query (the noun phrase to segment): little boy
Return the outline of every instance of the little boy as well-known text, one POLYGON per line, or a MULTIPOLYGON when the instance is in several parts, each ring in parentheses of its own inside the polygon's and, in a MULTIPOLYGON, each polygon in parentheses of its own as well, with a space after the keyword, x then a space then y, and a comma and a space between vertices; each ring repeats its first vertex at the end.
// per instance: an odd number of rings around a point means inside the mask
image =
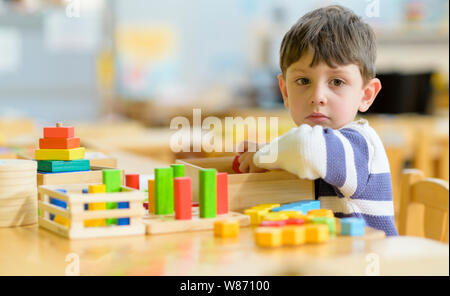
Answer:
POLYGON ((372 104, 381 88, 381 83, 375 76, 376 45, 373 30, 351 11, 341 6, 329 6, 324 8, 317 9, 303 16, 285 35, 280 48, 280 64, 282 72, 278 77, 280 89, 286 106, 297 127, 254 152, 244 152, 239 159, 241 172, 258 172, 267 169, 283 169, 297 175, 301 178, 315 180, 315 198, 320 200, 321 207, 333 210, 336 217, 359 217, 364 219, 367 225, 384 231, 388 235, 397 235, 393 217, 392 189, 389 164, 382 142, 376 133, 365 120, 355 120, 358 111, 365 112, 372 104), (263 160, 274 150, 278 153, 275 161, 270 163, 263 160))

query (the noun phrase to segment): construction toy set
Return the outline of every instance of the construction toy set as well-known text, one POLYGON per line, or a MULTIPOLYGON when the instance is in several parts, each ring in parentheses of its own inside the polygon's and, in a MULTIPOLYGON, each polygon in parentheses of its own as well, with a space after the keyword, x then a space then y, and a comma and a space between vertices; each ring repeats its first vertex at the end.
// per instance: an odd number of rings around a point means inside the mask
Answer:
POLYGON ((247 209, 244 213, 250 216, 252 225, 258 226, 254 231, 255 242, 258 246, 267 247, 276 247, 284 245, 301 245, 307 243, 320 243, 327 242, 329 238, 337 235, 344 236, 363 236, 365 233, 365 224, 363 219, 357 218, 345 218, 341 219, 335 218, 333 212, 327 209, 320 209, 320 201, 314 200, 305 200, 283 205, 277 204, 263 204, 247 209))

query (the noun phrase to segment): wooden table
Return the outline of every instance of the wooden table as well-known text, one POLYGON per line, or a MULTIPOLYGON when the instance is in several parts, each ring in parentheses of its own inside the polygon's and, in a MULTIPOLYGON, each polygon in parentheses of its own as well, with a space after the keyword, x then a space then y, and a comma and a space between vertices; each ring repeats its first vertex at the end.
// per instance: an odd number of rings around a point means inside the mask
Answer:
POLYGON ((371 239, 367 240, 352 238, 336 238, 324 244, 293 247, 261 248, 255 245, 251 228, 241 228, 239 238, 215 238, 212 231, 201 231, 195 232, 86 240, 67 240, 37 226, 0 229, 0 275, 63 275, 67 274, 94 275, 322 275, 364 275, 368 273, 386 275, 449 275, 449 249, 448 245, 421 238, 407 237, 385 238, 377 231, 371 232, 371 239), (73 266, 77 266, 79 261, 79 271, 73 266))

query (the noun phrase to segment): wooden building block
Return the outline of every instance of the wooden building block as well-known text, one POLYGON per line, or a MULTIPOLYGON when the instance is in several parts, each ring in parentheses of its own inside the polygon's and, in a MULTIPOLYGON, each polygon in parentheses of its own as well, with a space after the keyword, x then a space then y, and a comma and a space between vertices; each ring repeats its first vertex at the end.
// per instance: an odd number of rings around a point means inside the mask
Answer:
POLYGON ((265 221, 277 221, 290 219, 288 215, 283 213, 284 212, 269 212, 263 216, 262 220, 265 221))
POLYGON ((90 171, 90 161, 86 159, 80 159, 78 160, 65 161, 57 160, 38 160, 38 171, 45 172, 63 172, 86 171, 90 171))
POLYGON ((191 178, 187 177, 179 177, 174 179, 174 199, 175 219, 180 220, 188 220, 192 219, 192 185, 191 178))
POLYGON ((308 215, 311 215, 317 217, 326 217, 333 218, 334 216, 334 214, 332 210, 326 209, 313 209, 308 211, 308 215))
MULTIPOLYGON (((92 219, 88 220, 84 220, 84 226, 87 227, 91 227, 106 226, 106 219, 92 219)), ((96 194, 102 193, 106 193, 106 185, 104 184, 97 184, 95 185, 90 185, 89 184, 87 193, 93 193, 91 194, 98 193, 96 194)), ((88 210, 92 211, 101 210, 106 210, 106 203, 102 202, 104 203, 89 203, 88 206, 88 210)))
POLYGON ((172 164, 171 167, 173 168, 174 172, 174 178, 180 177, 184 177, 185 176, 184 165, 182 164, 172 164))
POLYGON ((263 247, 277 247, 282 245, 283 241, 282 236, 282 232, 281 228, 273 227, 259 227, 254 230, 254 236, 256 245, 263 247))
POLYGON ((258 225, 261 227, 279 227, 287 225, 287 220, 280 220, 278 221, 263 221, 258 225))
MULTIPOLYGON (((120 192, 122 183, 122 179, 121 170, 117 169, 108 169, 102 171, 103 179, 103 184, 105 184, 106 190, 106 192, 110 193, 113 192, 120 192)), ((118 203, 113 202, 115 203, 106 203, 106 208, 107 210, 116 209, 118 208, 118 203)), ((118 224, 118 220, 115 218, 109 218, 107 219, 106 220, 106 224, 109 225, 118 224)))
POLYGON ((127 187, 130 187, 139 190, 140 188, 140 179, 139 181, 140 175, 138 174, 126 174, 125 177, 125 183, 127 187))
POLYGON ((174 189, 173 172, 173 168, 155 168, 155 214, 160 215, 174 214, 174 189))
POLYGON ((55 127, 44 127, 43 132, 44 139, 45 138, 73 138, 74 136, 74 127, 70 126, 57 126, 55 127))
POLYGON ((37 149, 35 152, 35 159, 38 160, 65 160, 67 161, 72 160, 83 159, 84 158, 85 148, 83 147, 78 147, 80 148, 66 149, 37 149))
POLYGON ((72 137, 74 138, 41 138, 39 141, 39 148, 42 149, 66 149, 79 148, 80 146, 80 138, 72 137))
POLYGON ((149 179, 148 182, 148 213, 151 214, 155 214, 155 183, 154 179, 149 179))
POLYGON ((364 235, 365 231, 365 222, 363 219, 354 217, 349 217, 351 218, 344 218, 340 219, 340 233, 341 235, 350 236, 360 236, 364 235))
POLYGON ((285 221, 287 225, 303 225, 305 224, 305 220, 302 218, 298 219, 288 219, 285 221))
POLYGON ((292 246, 304 244, 306 240, 305 232, 305 228, 304 226, 294 225, 290 225, 282 228, 282 235, 283 245, 290 245, 292 246))
POLYGON ((217 214, 219 215, 228 213, 228 173, 217 172, 217 214))
POLYGON ((305 228, 305 234, 306 242, 309 243, 322 243, 328 241, 329 237, 329 233, 328 226, 323 224, 308 224, 304 226, 305 228))
POLYGON ((274 212, 276 213, 280 213, 286 215, 287 215, 288 219, 299 219, 304 217, 304 216, 301 211, 296 211, 288 210, 290 211, 286 211, 274 212))
POLYGON ((251 209, 262 209, 266 210, 264 209, 270 210, 276 207, 279 207, 280 205, 281 204, 277 204, 271 203, 273 204, 262 204, 255 206, 251 207, 251 209))
POLYGON ((239 221, 237 220, 219 220, 214 223, 214 232, 215 236, 220 237, 234 237, 238 236, 239 232, 239 221))
POLYGON ((244 214, 249 216, 250 218, 250 224, 253 225, 258 225, 262 222, 264 215, 266 215, 269 211, 269 209, 248 209, 244 211, 244 214))
POLYGON ((216 217, 217 211, 217 207, 216 203, 217 197, 217 179, 216 175, 217 171, 214 169, 203 169, 199 171, 199 196, 200 218, 212 218, 216 217))
POLYGON ((331 235, 335 235, 336 233, 336 227, 335 218, 333 217, 315 217, 311 219, 310 223, 319 224, 323 224, 328 226, 330 236, 331 235))
POLYGON ((219 157, 215 158, 206 158, 177 160, 176 162, 185 165, 185 175, 192 178, 193 194, 193 200, 198 202, 199 192, 198 190, 199 186, 199 170, 206 168, 211 168, 215 169, 219 172, 228 172, 228 189, 229 211, 236 211, 241 212, 254 206, 266 203, 284 203, 293 202, 306 199, 313 199, 315 195, 314 188, 314 181, 301 179, 294 175, 282 170, 275 170, 262 173, 253 173, 237 174, 233 172, 232 165, 233 157, 219 157))

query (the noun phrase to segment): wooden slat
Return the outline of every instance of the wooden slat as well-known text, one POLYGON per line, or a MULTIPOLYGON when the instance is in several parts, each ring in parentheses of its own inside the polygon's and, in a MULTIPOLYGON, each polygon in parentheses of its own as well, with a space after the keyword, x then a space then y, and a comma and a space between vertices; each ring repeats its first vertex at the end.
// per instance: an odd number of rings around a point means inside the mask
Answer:
POLYGON ((69 237, 68 232, 68 228, 60 224, 56 223, 52 221, 42 217, 38 217, 38 221, 40 226, 57 234, 67 238, 69 237))
POLYGON ((138 217, 142 217, 144 214, 144 210, 142 207, 142 210, 121 209, 113 210, 106 210, 86 211, 82 212, 84 213, 75 214, 71 214, 71 221, 81 221, 89 219, 111 218, 115 218, 138 217))
POLYGON ((39 209, 42 211, 46 211, 59 216, 69 219, 70 217, 69 211, 62 208, 46 202, 40 201, 38 201, 39 209))

